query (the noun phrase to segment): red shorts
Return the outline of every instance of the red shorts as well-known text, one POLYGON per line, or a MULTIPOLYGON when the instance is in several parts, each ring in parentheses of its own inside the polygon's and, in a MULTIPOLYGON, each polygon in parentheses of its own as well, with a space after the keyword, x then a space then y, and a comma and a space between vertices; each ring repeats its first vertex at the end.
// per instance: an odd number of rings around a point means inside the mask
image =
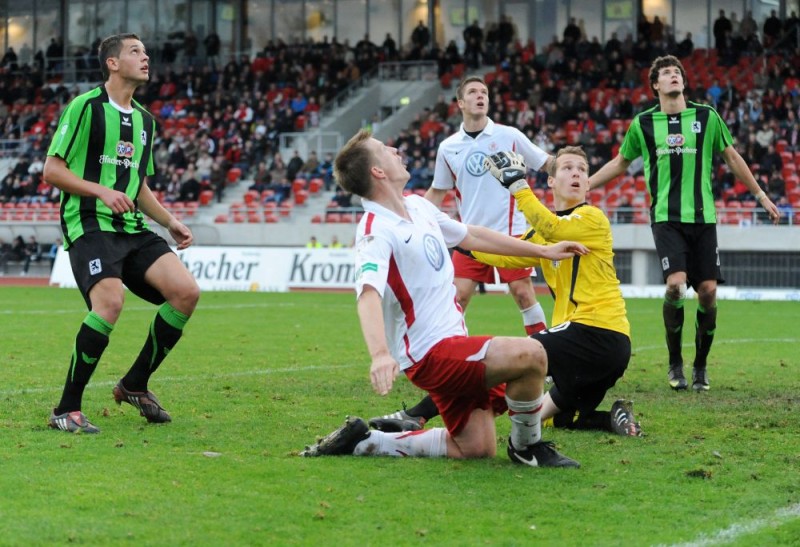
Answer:
POLYGON ((533 268, 516 269, 502 268, 497 268, 481 263, 474 259, 458 252, 454 252, 452 256, 452 260, 455 272, 455 277, 469 279, 477 282, 492 283, 496 283, 494 271, 497 270, 500 283, 507 283, 535 275, 533 268))
POLYGON ((507 409, 505 398, 505 383, 488 389, 485 384, 485 365, 482 359, 485 354, 485 347, 492 337, 488 336, 457 336, 442 340, 431 349, 422 360, 404 371, 413 384, 429 393, 451 435, 457 435, 467 423, 473 410, 491 408, 496 415, 504 413, 507 409))

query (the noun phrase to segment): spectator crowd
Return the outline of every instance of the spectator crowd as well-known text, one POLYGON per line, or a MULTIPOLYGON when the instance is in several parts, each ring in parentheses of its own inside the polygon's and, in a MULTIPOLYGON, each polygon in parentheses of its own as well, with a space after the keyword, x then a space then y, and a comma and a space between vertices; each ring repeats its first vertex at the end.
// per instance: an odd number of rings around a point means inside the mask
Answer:
MULTIPOLYGON (((714 24, 715 49, 696 51, 690 33, 678 43, 672 29, 657 17, 640 19, 635 37, 612 35, 605 45, 586 35, 581 21, 572 20, 545 47, 516 39, 513 22, 505 17, 482 28, 475 22, 465 28, 463 51, 452 40, 442 49, 421 21, 413 30, 408 47, 399 49, 390 34, 379 46, 366 35, 354 45, 334 39, 287 43, 273 39, 254 57, 242 55, 221 64, 218 41, 209 40, 202 63, 192 36, 183 35, 183 57, 170 47, 161 47, 151 65, 151 81, 134 96, 156 116, 160 126, 155 158, 158 171, 150 186, 164 202, 198 201, 202 191, 211 190, 221 202, 233 168, 265 199, 281 202, 290 198, 295 178, 323 178, 326 191, 333 188, 331 155, 283 158, 278 148, 280 134, 318 125, 321 109, 382 61, 435 60, 445 93, 390 142, 406 155, 410 174, 408 191, 424 191, 431 183, 437 145, 460 126, 460 115, 455 99, 445 95, 468 68, 488 67, 486 79, 493 102, 490 115, 498 123, 516 126, 540 147, 549 152, 565 144, 582 144, 594 169, 610 160, 618 149, 630 119, 653 102, 645 74, 652 59, 665 53, 679 56, 688 68, 689 99, 712 104, 727 122, 746 161, 775 203, 787 202, 787 177, 795 176, 800 152, 800 51, 797 47, 798 19, 795 12, 782 21, 773 14, 759 26, 748 12, 741 20, 721 10, 714 24)), ((48 63, 49 54, 29 64, 20 63, 14 50, 8 49, 0 67, 0 138, 6 143, 0 153, 17 159, 0 182, 0 203, 58 201, 58 191, 41 180, 43 161, 62 106, 79 92, 76 86, 52 76, 58 69, 48 63)), ((717 198, 749 199, 721 164, 714 189, 717 198)), ((546 181, 540 174, 533 184, 543 188, 546 181)))

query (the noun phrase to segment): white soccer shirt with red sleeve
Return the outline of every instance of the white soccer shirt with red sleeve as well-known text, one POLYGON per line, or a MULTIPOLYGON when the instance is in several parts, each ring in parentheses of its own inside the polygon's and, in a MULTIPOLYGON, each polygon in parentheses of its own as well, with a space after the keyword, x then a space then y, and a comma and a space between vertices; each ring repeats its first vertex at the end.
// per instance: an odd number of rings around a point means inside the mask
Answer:
POLYGON ((516 209, 513 195, 498 182, 484 166, 484 157, 503 151, 514 151, 523 155, 529 169, 541 169, 549 155, 534 144, 520 131, 514 127, 497 125, 490 118, 483 131, 474 139, 464 131, 463 122, 458 132, 444 140, 438 148, 432 187, 441 190, 455 189, 457 205, 462 223, 484 226, 508 235, 519 236, 525 232, 527 225, 523 214, 516 209))
POLYGON ((424 198, 413 195, 405 198, 406 208, 411 218, 410 222, 374 202, 363 199, 365 213, 358 226, 356 240, 356 293, 359 298, 365 285, 370 285, 381 295, 386 336, 389 349, 402 370, 406 369, 421 359, 433 345, 448 337, 467 334, 461 309, 457 303, 453 268, 448 249, 462 241, 467 236, 467 227, 444 214, 424 198))

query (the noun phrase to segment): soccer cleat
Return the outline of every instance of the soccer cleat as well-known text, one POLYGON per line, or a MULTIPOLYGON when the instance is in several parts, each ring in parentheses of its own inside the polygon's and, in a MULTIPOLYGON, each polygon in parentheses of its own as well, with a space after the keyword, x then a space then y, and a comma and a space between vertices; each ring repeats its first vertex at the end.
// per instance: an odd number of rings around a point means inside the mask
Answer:
POLYGON ((701 368, 695 367, 693 369, 693 382, 692 386, 693 390, 697 392, 704 391, 708 391, 710 388, 706 367, 701 368))
POLYGON ((94 434, 100 432, 99 428, 90 423, 84 414, 80 411, 76 411, 55 415, 55 409, 52 410, 48 423, 48 427, 74 433, 79 433, 94 434))
POLYGON ((341 455, 352 455, 355 448, 361 441, 369 437, 370 434, 368 424, 361 418, 348 416, 344 424, 340 427, 325 437, 321 439, 313 446, 307 446, 304 450, 300 452, 300 456, 305 457, 332 456, 341 455))
POLYGON ((140 411, 140 415, 146 418, 149 423, 162 423, 171 422, 171 417, 164 409, 155 395, 151 391, 141 392, 128 391, 122 384, 121 380, 113 389, 114 400, 120 405, 125 402, 135 407, 140 411))
POLYGON ((426 422, 425 418, 421 417, 413 417, 407 414, 405 407, 403 409, 391 414, 369 419, 369 426, 380 431, 387 432, 398 432, 417 431, 423 429, 426 422))
POLYGON ((546 441, 541 441, 529 446, 524 450, 519 450, 514 447, 509 440, 507 453, 513 463, 535 467, 569 467, 580 468, 580 463, 561 454, 555 450, 554 443, 546 441))
POLYGON ((683 364, 678 364, 676 365, 671 365, 668 374, 669 384, 672 389, 677 391, 682 390, 686 390, 688 386, 686 379, 683 372, 683 364))
POLYGON ((612 431, 618 435, 629 436, 642 436, 640 424, 635 420, 632 408, 632 402, 619 399, 612 404, 610 414, 612 431))

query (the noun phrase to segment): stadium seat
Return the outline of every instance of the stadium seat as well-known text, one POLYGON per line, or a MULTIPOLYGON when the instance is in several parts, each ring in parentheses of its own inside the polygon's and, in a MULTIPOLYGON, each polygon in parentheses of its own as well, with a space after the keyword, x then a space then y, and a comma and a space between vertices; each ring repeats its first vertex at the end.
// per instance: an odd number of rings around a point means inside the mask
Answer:
POLYGON ((216 223, 227 223, 228 221, 228 215, 226 214, 218 214, 214 219, 215 224, 216 223))
POLYGON ((322 178, 315 177, 315 178, 310 179, 308 187, 309 192, 313 195, 319 193, 324 186, 324 182, 322 178))
POLYGON ((293 208, 292 204, 290 202, 286 202, 281 204, 279 208, 278 208, 280 216, 285 218, 290 217, 292 212, 293 208))
POLYGON ((294 204, 297 206, 305 205, 308 197, 308 191, 304 190, 300 190, 294 193, 294 204))
POLYGON ((241 169, 237 167, 233 167, 228 170, 227 177, 227 181, 229 184, 233 184, 237 183, 240 179, 242 174, 241 169))
POLYGON ((305 190, 307 183, 305 179, 298 177, 293 180, 292 185, 292 192, 296 194, 298 191, 305 190))
POLYGON ((204 190, 200 192, 199 199, 199 204, 203 206, 209 205, 213 199, 215 193, 211 190, 204 190))
POLYGON ((248 191, 244 193, 244 201, 246 205, 250 205, 259 202, 260 194, 256 191, 252 190, 248 190, 248 191))
POLYGON ((317 224, 322 223, 323 219, 322 215, 320 214, 315 214, 314 216, 313 214, 311 221, 313 224, 317 224))

